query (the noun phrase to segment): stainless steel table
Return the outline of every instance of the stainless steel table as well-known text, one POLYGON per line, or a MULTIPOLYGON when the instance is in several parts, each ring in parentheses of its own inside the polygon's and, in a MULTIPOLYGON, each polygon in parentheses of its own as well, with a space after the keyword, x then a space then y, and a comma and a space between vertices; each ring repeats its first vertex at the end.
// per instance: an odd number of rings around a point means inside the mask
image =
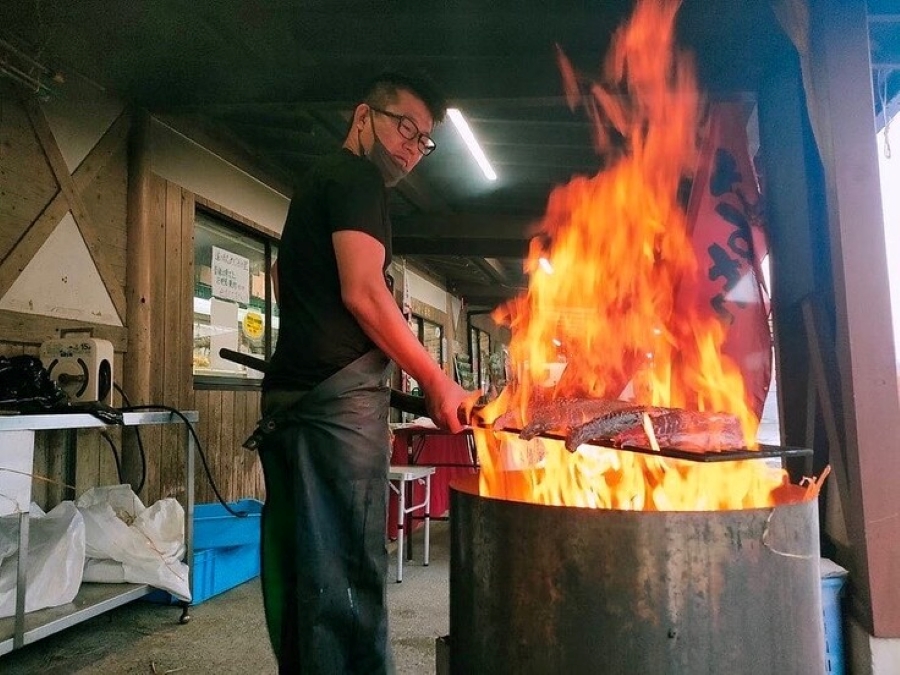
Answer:
MULTIPOLYGON (((109 584, 83 583, 74 601, 62 606, 25 613, 26 584, 28 563, 29 518, 35 435, 36 431, 94 428, 114 428, 119 425, 109 425, 89 414, 0 415, 0 485, 5 498, 0 505, 0 515, 15 514, 19 517, 19 532, 15 616, 0 619, 0 655, 4 654, 150 593, 155 589, 145 584, 109 584)), ((185 479, 186 483, 185 526, 186 561, 189 568, 189 586, 193 589, 193 571, 194 457, 195 443, 189 428, 185 424, 185 479)), ((169 412, 124 412, 123 426, 133 426, 184 423, 179 416, 169 412)), ((184 416, 194 425, 200 417, 196 411, 185 411, 184 416)))

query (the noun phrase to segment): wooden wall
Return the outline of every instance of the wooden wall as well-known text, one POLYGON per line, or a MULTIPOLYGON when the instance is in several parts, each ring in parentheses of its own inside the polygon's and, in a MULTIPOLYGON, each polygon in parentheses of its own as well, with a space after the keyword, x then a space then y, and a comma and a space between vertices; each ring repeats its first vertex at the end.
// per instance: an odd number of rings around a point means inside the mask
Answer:
MULTIPOLYGON (((260 393, 255 391, 202 390, 194 392, 195 409, 199 412, 201 420, 199 434, 206 451, 212 473, 220 492, 227 488, 230 500, 246 496, 260 498, 264 495, 263 481, 257 453, 246 450, 240 446, 254 429, 259 416, 260 393)), ((195 486, 197 502, 212 502, 216 499, 211 486, 198 463, 195 486)))
MULTIPOLYGON (((8 291, 65 214, 71 211, 92 255, 102 256, 102 279, 116 290, 109 295, 121 298, 125 275, 124 254, 124 206, 126 182, 124 136, 128 119, 118 120, 71 175, 60 154, 40 107, 7 84, 0 83, 0 264, 0 298, 8 291)), ((116 482, 116 463, 108 442, 95 429, 75 432, 75 454, 66 450, 70 444, 66 434, 58 432, 39 433, 36 438, 34 500, 46 509, 89 488, 92 484, 116 482)), ((110 340, 116 352, 112 369, 119 373, 127 341, 125 328, 106 325, 90 325, 78 321, 11 311, 0 310, 0 355, 38 354, 40 342, 60 336, 61 331, 85 327, 93 330, 94 336, 110 340)), ((108 435, 114 443, 121 444, 118 429, 108 435)))
MULTIPOLYGON (((150 182, 151 223, 159 236, 155 239, 153 279, 160 285, 156 292, 161 299, 154 324, 164 328, 155 333, 154 353, 160 356, 152 361, 159 366, 151 370, 152 400, 183 410, 198 410, 200 420, 197 430, 201 447, 218 490, 225 500, 263 496, 261 472, 257 455, 242 448, 241 444, 252 431, 259 417, 260 393, 255 390, 194 390, 192 370, 193 335, 194 238, 194 215, 198 201, 228 218, 238 221, 238 215, 216 205, 154 174, 150 182)), ((161 447, 157 462, 148 473, 154 477, 147 482, 158 487, 159 494, 180 496, 183 484, 183 451, 181 443, 182 429, 172 428, 162 432, 161 447)), ((215 494, 198 455, 196 464, 195 499, 199 503, 216 501, 215 494)), ((245 226, 251 225, 247 220, 240 219, 245 226)))
MULTIPOLYGON (((151 173, 141 205, 151 236, 141 242, 140 254, 150 269, 151 294, 139 302, 149 301, 149 333, 146 340, 131 340, 142 347, 127 358, 130 331, 126 321, 130 257, 128 231, 130 188, 129 137, 134 117, 124 111, 74 171, 69 171, 40 104, 30 95, 0 80, 0 299, 6 294, 67 213, 71 213, 123 326, 0 309, 0 355, 37 354, 41 343, 71 329, 84 328, 114 344, 114 379, 133 405, 162 405, 201 413, 197 434, 220 493, 226 500, 264 496, 257 456, 239 447, 258 419, 259 395, 257 391, 194 391, 191 367, 193 310, 193 222, 197 198, 190 192, 151 173), (145 391, 130 392, 124 384, 130 361, 149 365, 149 383, 145 391)), ((119 482, 111 443, 121 455, 127 471, 129 458, 136 469, 125 476, 136 486, 141 476, 137 435, 131 430, 111 429, 107 439, 97 430, 78 431, 72 439, 62 432, 39 432, 36 446, 34 500, 45 509, 78 495, 91 486, 119 482)), ((140 495, 146 505, 165 496, 185 497, 183 426, 141 427, 140 442, 146 458, 145 479, 140 495)), ((216 499, 198 455, 196 463, 195 497, 199 503, 216 499)), ((112 403, 119 407, 125 403, 117 393, 112 403)))

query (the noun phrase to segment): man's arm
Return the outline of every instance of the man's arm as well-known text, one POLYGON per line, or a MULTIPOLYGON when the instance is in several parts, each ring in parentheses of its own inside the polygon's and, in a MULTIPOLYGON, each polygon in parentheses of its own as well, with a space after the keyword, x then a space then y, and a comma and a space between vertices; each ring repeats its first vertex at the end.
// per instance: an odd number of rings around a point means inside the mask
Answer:
POLYGON ((457 408, 469 395, 466 391, 445 374, 411 332, 391 293, 385 283, 381 266, 385 255, 384 246, 369 234, 352 230, 334 232, 332 239, 337 261, 343 302, 372 341, 422 386, 432 419, 439 426, 455 432, 463 428, 457 417, 457 408))

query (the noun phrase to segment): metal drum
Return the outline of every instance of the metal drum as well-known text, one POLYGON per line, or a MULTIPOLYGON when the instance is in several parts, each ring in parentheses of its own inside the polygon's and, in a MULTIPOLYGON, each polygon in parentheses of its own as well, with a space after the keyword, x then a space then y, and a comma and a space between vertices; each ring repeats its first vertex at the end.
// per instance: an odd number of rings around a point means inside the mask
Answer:
POLYGON ((475 476, 454 483, 451 490, 450 663, 452 674, 533 674, 711 675, 821 675, 825 668, 824 624, 822 615, 817 508, 815 499, 774 508, 710 512, 635 512, 546 506, 480 497, 475 476))

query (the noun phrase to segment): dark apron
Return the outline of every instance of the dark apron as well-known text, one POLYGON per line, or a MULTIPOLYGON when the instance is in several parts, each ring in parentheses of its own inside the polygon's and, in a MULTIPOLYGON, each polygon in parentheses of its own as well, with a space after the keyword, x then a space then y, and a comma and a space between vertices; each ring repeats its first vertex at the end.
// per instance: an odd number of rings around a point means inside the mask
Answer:
POLYGON ((372 350, 308 392, 268 392, 264 398, 263 417, 256 432, 268 495, 262 513, 262 585, 267 624, 280 672, 294 674, 393 673, 393 664, 389 645, 385 585, 388 562, 385 540, 389 461, 389 435, 388 426, 389 390, 385 383, 389 361, 380 350, 372 350))

